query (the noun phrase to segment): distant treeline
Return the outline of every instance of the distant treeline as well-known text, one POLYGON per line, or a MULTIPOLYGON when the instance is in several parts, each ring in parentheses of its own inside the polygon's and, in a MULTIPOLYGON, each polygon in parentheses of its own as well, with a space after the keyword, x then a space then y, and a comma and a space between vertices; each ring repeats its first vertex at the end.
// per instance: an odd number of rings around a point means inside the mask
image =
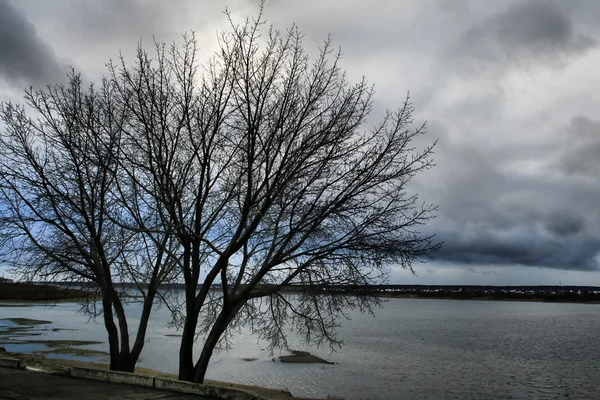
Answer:
POLYGON ((0 300, 32 300, 36 301, 51 300, 62 300, 84 298, 90 295, 90 292, 84 290, 59 287, 54 285, 39 283, 32 283, 12 282, 2 281, 0 284, 0 300))
POLYGON ((345 293, 364 294, 403 298, 422 298, 478 300, 520 300, 566 302, 600 302, 600 287, 590 286, 489 286, 467 285, 379 285, 377 286, 319 286, 308 289, 297 287, 286 288, 291 292, 301 292, 305 290, 327 293, 345 293))
MULTIPOLYGON (((472 298, 541 299, 576 299, 580 301, 587 301, 600 300, 600 286, 561 286, 539 285, 531 286, 521 285, 517 286, 441 285, 413 285, 391 284, 387 285, 359 286, 355 285, 289 285, 283 288, 282 292, 293 293, 316 293, 331 294, 342 293, 380 295, 395 297, 462 298, 467 299, 472 298)), ((50 283, 46 282, 43 284, 69 288, 93 288, 78 282, 70 282, 50 283)), ((162 285, 162 290, 181 290, 185 288, 183 283, 171 283, 162 285)), ((123 290, 137 290, 137 285, 133 283, 116 283, 115 286, 123 290)), ((276 285, 258 285, 255 290, 271 290, 276 285)), ((221 290, 221 284, 213 284, 211 290, 221 290)))

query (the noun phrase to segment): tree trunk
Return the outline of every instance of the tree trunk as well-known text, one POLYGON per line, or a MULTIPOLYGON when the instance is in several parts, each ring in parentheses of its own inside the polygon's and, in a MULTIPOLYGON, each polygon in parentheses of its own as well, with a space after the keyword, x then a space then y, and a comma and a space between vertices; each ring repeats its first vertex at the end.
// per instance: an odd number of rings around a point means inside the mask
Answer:
POLYGON ((155 297, 157 291, 153 288, 149 288, 148 292, 144 300, 142 313, 140 317, 140 321, 138 325, 138 329, 135 341, 133 346, 131 350, 131 358, 135 365, 139 357, 144 346, 145 339, 147 328, 155 297))
POLYGON ((215 323, 209 334, 203 347, 202 352, 194 368, 193 383, 203 383, 207 371, 208 365, 213 353, 214 349, 217 344, 227 325, 222 323, 220 318, 215 323))
POLYGON ((117 318, 118 323, 118 327, 120 338, 120 353, 128 356, 130 352, 129 332, 128 328, 128 324, 124 308, 120 298, 118 294, 112 285, 109 290, 112 297, 111 301, 117 318))
POLYGON ((203 383, 205 377, 209 362, 212 356, 214 349, 222 335, 241 307, 243 302, 233 306, 225 307, 222 310, 214 324, 207 338, 203 347, 202 352, 194 368, 193 383, 203 383))
POLYGON ((134 357, 129 353, 125 353, 123 354, 119 354, 115 357, 111 356, 110 370, 114 371, 127 372, 133 373, 138 357, 134 357))
POLYGON ((121 349, 124 345, 119 343, 119 337, 123 334, 122 327, 118 328, 114 321, 113 306, 113 302, 110 295, 103 296, 103 314, 105 326, 108 333, 108 337, 110 357, 110 370, 125 372, 133 372, 139 355, 133 357, 129 350, 129 347, 121 349))
POLYGON ((197 326, 198 316, 193 310, 192 312, 188 309, 186 313, 185 321, 180 345, 179 360, 179 380, 192 382, 194 377, 193 350, 196 328, 197 326))
POLYGON ((107 296, 103 296, 103 311, 104 323, 107 330, 108 336, 109 347, 110 361, 110 369, 114 370, 120 366, 119 336, 117 327, 114 321, 112 310, 112 301, 107 296))

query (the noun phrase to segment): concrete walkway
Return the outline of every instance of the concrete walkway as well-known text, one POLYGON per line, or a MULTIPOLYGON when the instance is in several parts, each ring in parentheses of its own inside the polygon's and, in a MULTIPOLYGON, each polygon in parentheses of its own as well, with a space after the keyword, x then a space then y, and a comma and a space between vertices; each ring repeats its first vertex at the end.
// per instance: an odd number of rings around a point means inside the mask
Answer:
POLYGON ((111 399, 159 400, 161 399, 188 400, 209 399, 206 397, 179 393, 124 384, 107 383, 93 380, 72 378, 67 376, 55 375, 39 372, 0 367, 0 400, 9 400, 50 399, 83 399, 88 400, 111 399))

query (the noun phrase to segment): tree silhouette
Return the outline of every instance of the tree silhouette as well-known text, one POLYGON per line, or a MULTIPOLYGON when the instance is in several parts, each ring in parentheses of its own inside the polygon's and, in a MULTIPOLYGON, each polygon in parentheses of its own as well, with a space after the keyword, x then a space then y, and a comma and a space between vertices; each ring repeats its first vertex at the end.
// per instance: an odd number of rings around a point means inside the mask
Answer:
MULTIPOLYGON (((104 80, 100 88, 83 89, 80 76, 72 72, 67 85, 48 86, 45 90, 26 89, 25 98, 28 108, 5 102, 0 107, 0 117, 6 126, 0 136, 0 234, 3 256, 16 274, 27 280, 64 281, 75 282, 96 291, 102 302, 102 315, 108 334, 111 369, 132 372, 144 345, 146 328, 159 285, 174 276, 177 261, 170 249, 175 242, 169 236, 149 230, 128 231, 116 222, 134 220, 141 226, 149 223, 153 216, 139 210, 147 208, 140 199, 132 197, 125 180, 117 184, 123 125, 128 119, 127 112, 121 106, 110 81, 104 80), (130 344, 130 330, 124 306, 130 295, 116 287, 119 282, 134 282, 144 302, 134 342, 130 344), (127 201, 129 208, 121 207, 127 201)), ((95 297, 82 308, 96 316, 95 297)))
POLYGON ((413 139, 425 134, 425 125, 413 126, 413 108, 408 96, 396 111, 388 111, 371 129, 365 126, 373 107, 373 87, 364 79, 352 84, 340 67, 341 55, 327 39, 313 60, 304 51, 302 34, 295 26, 284 32, 265 27, 262 10, 257 18, 238 25, 228 16, 232 29, 219 35, 219 50, 203 64, 199 62, 195 36, 185 35, 182 45, 157 43, 152 57, 140 45, 134 64, 113 63, 100 91, 81 92, 78 78, 72 77, 70 87, 28 94, 28 101, 43 118, 37 122, 28 119, 22 109, 5 104, 2 116, 8 127, 2 143, 1 188, 5 205, 1 208, 5 247, 13 241, 13 264, 43 266, 58 274, 73 273, 100 285, 112 355, 137 358, 145 334, 141 326, 133 350, 129 351, 126 323, 120 300, 111 282, 116 273, 125 280, 149 281, 144 304, 152 305, 159 283, 177 273, 186 286, 182 305, 170 308, 183 329, 179 355, 179 379, 202 383, 214 349, 243 325, 268 341, 271 349, 286 346, 286 327, 293 327, 309 342, 340 344, 334 330, 349 307, 370 313, 381 299, 357 289, 386 281, 391 263, 413 271, 413 262, 426 260, 440 245, 418 229, 434 216, 436 207, 421 203, 407 185, 416 174, 432 166, 433 143, 418 150, 413 139), (197 334, 203 337, 201 356, 195 361, 193 351, 197 334), (121 352, 112 315, 113 308, 117 314, 121 336, 121 352))
POLYGON ((232 30, 219 35, 220 50, 203 65, 198 64, 197 44, 193 36, 186 36, 181 46, 158 45, 153 59, 140 48, 134 66, 128 66, 124 60, 112 69, 112 76, 132 118, 126 132, 126 158, 133 167, 128 175, 158 203, 164 232, 178 237, 186 303, 179 314, 183 330, 180 352, 179 378, 202 383, 214 348, 236 327, 247 326, 269 342, 272 348, 286 345, 284 325, 291 324, 309 341, 338 343, 335 332, 337 318, 347 307, 369 311, 380 299, 330 290, 332 285, 368 286, 387 280, 387 265, 395 263, 412 270, 412 262, 428 257, 438 246, 431 236, 421 234, 417 228, 433 217, 435 206, 419 203, 407 186, 412 177, 431 166, 432 144, 419 151, 413 147, 413 139, 425 132, 424 126, 412 127, 413 108, 408 98, 396 112, 388 112, 370 131, 363 128, 373 105, 373 90, 364 79, 352 85, 339 66, 341 56, 327 40, 314 61, 304 52, 301 32, 295 27, 283 33, 272 28, 263 36, 264 23, 262 15, 239 26, 230 20, 232 30), (205 335, 199 360, 193 360, 194 339, 198 333, 205 335), (291 297, 284 292, 292 286, 302 294, 291 297))

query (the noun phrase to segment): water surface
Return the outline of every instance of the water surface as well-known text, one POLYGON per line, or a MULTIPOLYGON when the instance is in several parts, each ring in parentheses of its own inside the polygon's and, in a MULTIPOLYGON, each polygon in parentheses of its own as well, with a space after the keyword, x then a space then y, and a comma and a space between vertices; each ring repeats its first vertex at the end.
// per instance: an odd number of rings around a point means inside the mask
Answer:
MULTIPOLYGON (((339 396, 349 399, 567 399, 600 398, 600 344, 600 305, 516 302, 392 299, 374 317, 352 312, 352 321, 344 321, 339 333, 345 344, 340 351, 332 353, 329 348, 305 348, 297 338, 291 337, 292 348, 305 350, 336 363, 332 365, 314 364, 288 364, 272 361, 273 357, 255 337, 246 332, 235 337, 232 350, 216 353, 209 367, 208 378, 218 380, 288 389, 296 396, 316 397, 339 396), (244 362, 243 358, 257 358, 244 362)), ((76 312, 79 306, 63 303, 54 306, 0 307, 0 318, 21 317, 52 320, 53 324, 41 333, 42 340, 100 340, 104 344, 84 346, 93 350, 108 350, 104 325, 76 312), (54 331, 50 328, 71 328, 75 331, 54 331)), ((176 373, 179 337, 169 336, 178 332, 166 326, 170 318, 167 309, 155 310, 139 366, 176 373)), ((127 310, 133 314, 139 313, 139 305, 130 305, 127 310)))

